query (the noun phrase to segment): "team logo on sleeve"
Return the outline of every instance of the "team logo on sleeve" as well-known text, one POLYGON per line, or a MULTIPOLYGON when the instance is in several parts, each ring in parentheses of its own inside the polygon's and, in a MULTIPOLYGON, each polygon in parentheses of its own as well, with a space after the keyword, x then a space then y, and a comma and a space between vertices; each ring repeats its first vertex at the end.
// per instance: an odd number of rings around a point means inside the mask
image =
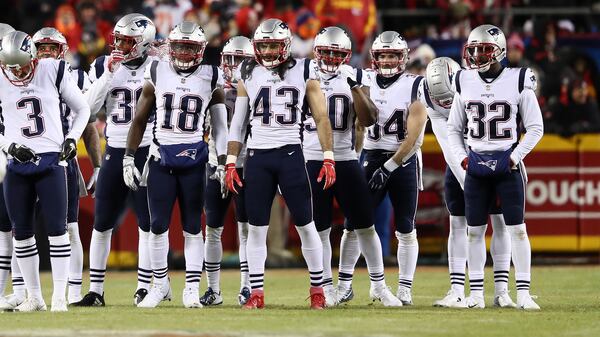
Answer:
POLYGON ((500 35, 501 32, 500 31, 497 27, 494 27, 487 30, 487 31, 496 41, 500 35))
POLYGON ((178 157, 188 157, 194 160, 196 159, 197 151, 197 149, 188 149, 184 150, 175 156, 178 157))
POLYGON ((486 166, 487 167, 493 171, 495 171, 497 164, 497 160, 489 160, 487 161, 479 161, 477 164, 486 166))

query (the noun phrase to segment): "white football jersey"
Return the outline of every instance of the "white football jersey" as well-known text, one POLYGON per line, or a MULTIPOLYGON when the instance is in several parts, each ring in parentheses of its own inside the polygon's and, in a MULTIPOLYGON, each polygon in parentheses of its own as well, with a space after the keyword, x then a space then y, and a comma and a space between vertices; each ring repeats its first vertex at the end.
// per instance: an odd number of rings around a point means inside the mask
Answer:
MULTIPOLYGON (((225 103, 226 109, 228 114, 227 119, 228 123, 230 123, 235 109, 235 102, 237 98, 237 83, 227 82, 223 76, 224 85, 225 103)), ((212 127, 209 136, 209 164, 213 166, 218 166, 218 160, 216 148, 216 144, 212 135, 212 127)), ((246 145, 245 142, 236 161, 236 167, 241 168, 245 160, 246 152, 246 145)), ((210 116, 208 116, 206 120, 210 121, 210 116)))
MULTIPOLYGON (((370 97, 378 109, 377 123, 367 128, 367 134, 364 144, 364 149, 369 150, 373 150, 377 149, 395 152, 406 137, 406 123, 409 111, 409 107, 418 97, 420 83, 424 77, 407 73, 403 73, 397 80, 385 88, 381 88, 376 81, 376 73, 369 72, 367 78, 369 82, 367 82, 370 87, 370 97)), ((423 133, 420 139, 416 142, 421 144, 423 133)))
MULTIPOLYGON (((316 62, 313 60, 310 67, 315 67, 320 77, 320 84, 326 99, 326 110, 330 119, 333 134, 334 156, 336 161, 356 160, 357 156, 354 149, 355 141, 355 120, 356 114, 354 110, 351 90, 345 78, 335 75, 326 74, 318 70, 316 62)), ((306 160, 323 160, 323 154, 316 127, 316 125, 308 108, 306 108, 306 114, 307 118, 304 122, 303 143, 303 151, 306 160)), ((352 68, 358 81, 362 83, 363 71, 360 69, 356 69, 352 68)))
MULTIPOLYGON (((141 94, 144 81, 145 68, 154 60, 158 60, 158 57, 148 56, 141 66, 131 69, 124 65, 119 66, 112 76, 112 78, 109 83, 103 105, 105 109, 107 118, 105 133, 108 145, 115 148, 125 148, 129 129, 135 116, 136 104, 141 94)), ((99 79, 105 72, 108 72, 108 57, 102 56, 94 61, 90 68, 89 77, 92 83, 99 79)), ((148 125, 146 129, 141 143, 141 147, 150 145, 152 138, 152 126, 148 125)), ((149 121, 150 125, 154 120, 154 115, 149 121)), ((92 111, 93 116, 97 111, 92 111)))
POLYGON ((270 70, 260 65, 256 66, 248 78, 242 80, 249 98, 250 110, 250 132, 247 142, 248 149, 267 149, 276 148, 291 144, 300 144, 302 107, 305 96, 307 80, 312 79, 318 80, 318 76, 315 71, 310 65, 310 59, 295 59, 291 67, 286 72, 283 80, 281 80, 277 71, 270 70))
POLYGON ((146 68, 145 77, 155 88, 156 106, 156 120, 152 129, 154 144, 159 145, 187 144, 196 143, 203 140, 205 119, 213 91, 223 84, 217 67, 208 65, 201 65, 191 74, 177 73, 169 61, 159 61, 155 60, 146 68))
MULTIPOLYGON (((0 106, 3 134, 6 142, 24 145, 30 148, 38 154, 44 153, 61 152, 61 146, 65 139, 65 131, 63 127, 63 120, 60 107, 61 97, 65 97, 65 101, 72 103, 77 100, 80 105, 85 103, 83 96, 68 72, 68 66, 65 61, 61 61, 54 59, 40 59, 36 67, 34 75, 30 83, 24 86, 15 86, 4 75, 0 75, 0 106)), ((78 139, 82 130, 74 137, 78 139)))
MULTIPOLYGON (((522 93, 525 88, 535 91, 536 83, 534 74, 528 68, 504 68, 502 72, 491 82, 484 81, 476 70, 463 70, 458 72, 455 79, 457 91, 453 103, 449 124, 453 124, 454 128, 461 128, 465 121, 468 129, 466 145, 476 152, 481 153, 487 153, 507 150, 515 145, 519 140, 521 132, 519 118, 525 118, 526 114, 532 114, 531 109, 522 109, 522 93)), ((541 115, 536 101, 533 105, 537 106, 537 113, 541 115)))
MULTIPOLYGON (((86 92, 88 90, 91 83, 88 76, 86 72, 81 69, 72 69, 69 65, 68 72, 78 87, 82 92, 86 92)), ((65 119, 66 125, 64 125, 67 129, 65 130, 69 130, 72 128, 73 120, 73 115, 71 112, 71 110, 65 102, 61 100, 61 110, 63 115, 65 119)), ((94 117, 91 121, 95 120, 95 115, 94 117)))

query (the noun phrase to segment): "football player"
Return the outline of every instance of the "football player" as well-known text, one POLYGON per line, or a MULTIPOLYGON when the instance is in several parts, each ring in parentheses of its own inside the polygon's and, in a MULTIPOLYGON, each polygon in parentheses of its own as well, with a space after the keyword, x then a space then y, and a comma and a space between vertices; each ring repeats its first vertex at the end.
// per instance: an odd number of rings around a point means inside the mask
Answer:
MULTIPOLYGON (((365 156, 363 165, 373 196, 374 206, 379 205, 385 194, 389 194, 394 210, 396 230, 396 236, 398 240, 397 256, 399 267, 399 285, 396 295, 404 305, 412 305, 412 284, 418 256, 418 245, 415 221, 418 193, 421 188, 421 167, 420 152, 427 115, 425 107, 419 100, 418 93, 422 77, 404 72, 409 50, 406 42, 397 32, 387 31, 380 34, 373 43, 371 51, 373 69, 377 72, 370 82, 370 95, 378 110, 377 122, 367 129, 368 133, 364 143, 365 156)), ((347 292, 348 288, 337 287, 342 294, 347 292)))
POLYGON ((46 307, 41 290, 39 274, 39 257, 35 240, 33 219, 35 202, 38 198, 48 234, 53 281, 52 311, 67 311, 66 290, 69 270, 70 242, 66 227, 67 203, 66 162, 76 157, 76 145, 90 117, 90 110, 83 95, 67 72, 68 66, 65 61, 52 59, 36 60, 36 48, 30 36, 20 31, 14 31, 3 38, 0 53, 0 61, 4 76, 0 76, 0 97, 4 135, 0 135, 0 148, 10 155, 9 169, 3 185, 5 195, 11 196, 5 203, 13 226, 15 254, 27 288, 28 298, 14 309, 20 311, 44 311, 46 307), (73 116, 72 126, 66 136, 63 132, 60 104, 61 99, 71 108, 73 116))
POLYGON ((146 70, 144 87, 136 108, 136 116, 130 129, 123 161, 123 179, 132 190, 138 190, 138 182, 147 180, 149 205, 151 217, 150 252, 154 281, 148 294, 137 306, 141 308, 154 308, 162 301, 171 298, 171 289, 168 276, 169 226, 175 201, 179 201, 185 245, 186 279, 182 302, 186 308, 201 308, 199 288, 204 256, 204 246, 201 223, 205 184, 205 168, 208 158, 208 146, 203 140, 206 110, 210 110, 212 131, 218 155, 226 155, 227 113, 224 103, 221 76, 216 66, 200 65, 207 42, 201 27, 191 22, 183 22, 170 31, 169 38, 170 61, 153 61, 146 70), (135 164, 135 154, 143 138, 154 105, 156 105, 156 118, 153 129, 153 140, 144 180, 135 164))
MULTIPOLYGON (((68 206, 67 227, 71 244, 71 252, 69 274, 68 297, 68 303, 79 302, 82 298, 81 294, 83 259, 83 249, 79 234, 78 220, 80 191, 82 191, 81 196, 87 195, 87 191, 83 191, 83 185, 80 181, 81 174, 76 157, 68 162, 67 173, 68 206)), ((37 50, 37 59, 50 58, 63 60, 68 47, 65 37, 57 29, 50 27, 45 27, 35 33, 32 38, 37 50)), ((94 124, 95 116, 94 114, 83 132, 82 137, 93 166, 92 176, 86 186, 86 190, 93 191, 101 162, 101 153, 98 132, 94 124)), ((82 69, 74 70, 69 66, 68 71, 79 88, 84 92, 89 88, 90 82, 86 73, 82 69)), ((70 109, 64 102, 61 106, 65 130, 66 133, 72 126, 73 117, 70 109)))
POLYGON ((381 244, 374 227, 372 202, 368 185, 357 159, 354 143, 354 130, 357 122, 366 127, 374 124, 377 117, 377 109, 369 97, 369 88, 362 86, 363 73, 361 69, 355 69, 346 64, 351 56, 351 40, 345 31, 337 27, 326 27, 315 36, 314 47, 315 60, 311 63, 311 67, 316 67, 322 90, 325 94, 327 111, 333 131, 334 148, 333 150, 336 161, 336 185, 325 190, 322 182, 318 182, 319 172, 324 163, 324 159, 315 124, 309 110, 304 129, 303 150, 311 184, 314 221, 320 237, 323 248, 323 285, 327 306, 337 305, 337 295, 332 283, 330 233, 331 229, 333 200, 334 196, 340 205, 346 218, 353 224, 361 250, 366 260, 371 282, 371 296, 382 301, 385 306, 402 306, 402 302, 393 295, 385 283, 381 244))
MULTIPOLYGON (((141 14, 133 13, 120 18, 113 30, 113 50, 109 56, 101 56, 94 61, 88 74, 92 83, 86 94, 92 113, 96 114, 101 108, 105 108, 107 121, 105 133, 107 140, 106 150, 98 178, 96 191, 94 228, 92 234, 90 248, 90 290, 81 301, 75 303, 76 306, 104 306, 104 282, 113 229, 126 207, 128 197, 132 197, 139 228, 138 251, 138 278, 137 289, 134 295, 135 306, 147 295, 152 275, 148 242, 150 226, 146 188, 141 186, 137 191, 129 191, 123 180, 122 159, 125 153, 127 135, 135 113, 135 107, 142 90, 145 67, 155 59, 147 54, 149 47, 155 38, 156 28, 150 19, 141 14)), ((146 128, 140 148, 135 152, 135 163, 141 171, 147 158, 151 137, 151 128, 146 128)))
POLYGON ((316 125, 319 139, 324 153, 323 162, 318 181, 324 181, 324 189, 330 188, 335 181, 335 166, 331 126, 325 110, 325 100, 318 81, 318 76, 310 66, 310 61, 291 58, 290 47, 292 35, 288 25, 277 19, 268 19, 260 24, 255 32, 253 42, 256 59, 242 64, 234 115, 230 128, 226 169, 226 181, 229 190, 236 194, 239 187, 245 186, 246 207, 249 223, 247 250, 250 283, 252 289, 250 298, 243 308, 251 309, 264 308, 264 294, 263 287, 266 256, 266 239, 272 202, 278 186, 291 213, 302 243, 302 251, 310 274, 311 286, 310 290, 311 308, 322 309, 326 304, 321 284, 323 272, 323 255, 321 242, 312 217, 311 190, 302 150, 300 133, 301 123, 301 105, 306 97, 316 125), (236 169, 237 158, 245 140, 245 132, 248 122, 252 128, 247 141, 247 157, 244 169, 244 183, 240 178, 236 169))
MULTIPOLYGON (((220 289, 220 270, 223 251, 221 240, 225 216, 232 198, 226 188, 224 181, 225 175, 224 166, 226 155, 217 157, 217 153, 212 128, 209 140, 209 157, 205 203, 206 223, 205 260, 206 277, 208 282, 208 289, 200 300, 203 305, 220 305, 223 301, 220 289)), ((252 44, 248 38, 241 36, 231 37, 225 44, 221 54, 221 63, 220 67, 223 73, 225 100, 229 121, 233 115, 237 93, 237 80, 234 76, 241 62, 254 57, 254 52, 252 44)), ((240 188, 237 194, 233 194, 235 212, 238 228, 240 266, 241 276, 240 291, 238 295, 238 301, 241 306, 246 303, 250 295, 250 286, 248 276, 248 266, 246 252, 248 225, 244 199, 244 189, 240 188)), ((237 174, 243 177, 243 164, 245 160, 245 150, 243 147, 236 163, 237 174)))
POLYGON ((467 300, 467 307, 480 308, 485 307, 483 292, 484 268, 486 258, 484 237, 490 202, 498 196, 511 241, 512 259, 514 265, 517 290, 517 309, 540 310, 529 293, 530 279, 531 249, 524 219, 526 177, 522 162, 526 155, 532 150, 543 135, 543 121, 535 94, 536 80, 531 70, 526 68, 504 68, 501 63, 506 54, 506 41, 504 33, 494 25, 482 25, 472 30, 463 51, 463 57, 468 69, 457 72, 455 78, 456 92, 453 101, 448 122, 448 136, 455 158, 466 172, 464 185, 465 213, 468 226, 468 262, 471 293, 467 300), (463 130, 468 126, 467 141, 463 140, 463 130), (521 139, 520 120, 526 132, 521 139))
MULTIPOLYGON (((464 292, 465 275, 467 255, 467 223, 465 217, 465 207, 463 190, 465 173, 453 155, 448 142, 447 127, 447 120, 455 93, 454 80, 456 73, 460 68, 459 64, 447 57, 441 57, 433 60, 427 65, 425 81, 423 81, 422 102, 426 105, 434 134, 441 149, 447 164, 444 187, 445 199, 450 216, 450 229, 448 241, 448 260, 451 284, 451 288, 443 299, 434 302, 434 306, 462 308, 466 307, 464 292)), ((516 306, 508 294, 508 278, 510 266, 510 238, 506 229, 501 212, 496 205, 496 199, 493 199, 490 211, 490 216, 493 229, 491 248, 491 254, 493 259, 495 287, 494 305, 501 307, 512 307, 516 306)), ((479 245, 470 246, 479 249, 479 245)))

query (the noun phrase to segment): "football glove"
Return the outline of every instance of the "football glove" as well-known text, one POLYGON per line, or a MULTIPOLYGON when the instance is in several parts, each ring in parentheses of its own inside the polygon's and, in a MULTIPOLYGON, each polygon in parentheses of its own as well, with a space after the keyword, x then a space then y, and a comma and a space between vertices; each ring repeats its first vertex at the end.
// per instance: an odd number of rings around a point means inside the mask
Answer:
POLYGON ((66 160, 70 160, 76 157, 77 153, 77 148, 75 140, 70 138, 66 138, 62 145, 61 152, 59 158, 60 161, 66 160))
POLYGON ((383 165, 377 169, 373 174, 370 180, 369 181, 369 186, 372 191, 380 190, 384 188, 386 185, 388 180, 391 173, 389 170, 387 170, 383 165))
POLYGON ((317 180, 319 183, 324 180, 324 190, 329 188, 335 183, 336 179, 335 165, 335 161, 330 159, 326 159, 323 161, 323 165, 319 173, 317 180))
POLYGON ((466 171, 468 167, 468 157, 466 157, 462 160, 461 165, 461 167, 466 171))
POLYGON ((12 156, 17 162, 23 163, 36 160, 37 156, 33 150, 24 145, 21 145, 16 143, 12 143, 8 149, 8 154, 12 156))
POLYGON ((123 61, 124 60, 124 56, 122 52, 116 49, 111 52, 111 53, 108 60, 108 68, 111 73, 114 73, 118 68, 123 61))
POLYGON ((123 178, 126 185, 133 191, 137 191, 138 187, 136 180, 137 179, 138 183, 141 179, 141 175, 139 171, 135 165, 135 159, 133 155, 125 155, 123 159, 123 178))
POLYGON ((234 193, 238 194, 238 192, 235 185, 240 186, 238 187, 243 187, 243 184, 238 174, 237 170, 235 166, 235 163, 230 163, 225 165, 226 171, 225 179, 226 185, 228 190, 234 193))
POLYGON ((216 180, 220 183, 222 199, 224 199, 227 197, 228 193, 227 187, 225 182, 225 178, 226 174, 224 165, 218 165, 214 173, 210 176, 208 177, 211 179, 216 180))
POLYGON ((353 89, 356 87, 361 85, 362 84, 357 81, 356 75, 354 70, 351 66, 347 65, 341 65, 339 68, 339 73, 342 78, 345 77, 348 84, 351 89, 353 89))

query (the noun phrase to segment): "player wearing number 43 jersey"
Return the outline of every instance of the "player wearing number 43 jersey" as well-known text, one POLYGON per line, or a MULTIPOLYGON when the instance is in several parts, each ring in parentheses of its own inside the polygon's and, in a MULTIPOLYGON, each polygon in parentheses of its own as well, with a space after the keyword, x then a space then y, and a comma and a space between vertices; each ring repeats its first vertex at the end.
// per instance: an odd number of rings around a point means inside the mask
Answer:
MULTIPOLYGON (((76 156, 76 142, 81 135, 89 119, 90 111, 83 95, 67 72, 66 62, 52 59, 36 60, 36 46, 30 36, 23 32, 15 31, 3 37, 0 58, 3 74, 0 78, 0 96, 3 132, 0 136, 0 148, 11 156, 3 186, 8 214, 13 227, 16 258, 23 276, 29 297, 15 309, 19 311, 34 311, 47 310, 42 295, 39 274, 39 259, 34 232, 33 218, 35 202, 39 201, 49 239, 53 281, 52 311, 67 311, 66 291, 69 268, 70 244, 66 228, 67 203, 66 162, 76 156), (74 116, 72 128, 65 136, 60 108, 61 98, 72 110, 74 116)), ((2 252, 2 256, 9 255, 2 252)))
POLYGON ((316 36, 314 46, 315 60, 311 62, 310 67, 315 68, 320 78, 321 89, 325 94, 327 112, 332 126, 334 141, 334 156, 336 160, 336 184, 325 190, 323 184, 318 181, 319 172, 324 163, 323 153, 313 119, 309 114, 305 122, 303 148, 312 189, 314 219, 323 247, 323 285, 327 306, 338 305, 337 293, 333 287, 331 267, 331 249, 330 236, 332 217, 333 198, 336 198, 349 222, 353 224, 361 250, 365 257, 371 281, 371 295, 387 306, 401 306, 402 304, 389 290, 385 283, 381 245, 373 224, 372 202, 368 186, 354 149, 354 140, 355 121, 366 127, 374 124, 377 114, 377 109, 369 97, 369 88, 362 86, 363 73, 361 69, 355 69, 346 64, 351 56, 351 41, 346 32, 338 27, 326 27, 316 36))
POLYGON ((301 104, 306 97, 317 127, 318 136, 324 153, 324 161, 318 180, 325 180, 324 189, 329 188, 335 181, 335 164, 333 155, 331 126, 326 114, 324 97, 315 72, 307 60, 296 60, 290 56, 291 32, 286 24, 276 19, 268 19, 260 24, 255 32, 253 42, 256 59, 241 64, 241 79, 238 83, 238 96, 229 135, 226 180, 228 188, 236 194, 238 187, 245 186, 246 207, 249 223, 247 250, 250 283, 252 290, 250 298, 243 308, 251 309, 264 308, 263 280, 266 257, 266 238, 272 202, 278 186, 290 210, 302 243, 302 252, 308 266, 311 280, 311 308, 321 309, 326 305, 322 287, 323 261, 322 246, 312 216, 311 191, 300 140, 301 104), (235 167, 238 155, 245 140, 245 129, 250 124, 247 158, 244 168, 244 183, 240 178, 235 167))
MULTIPOLYGON (((96 59, 91 66, 89 75, 92 84, 86 94, 92 113, 96 113, 104 108, 106 112, 107 122, 105 133, 107 140, 106 150, 97 182, 94 225, 90 247, 90 292, 74 306, 104 306, 103 288, 107 261, 110 250, 112 232, 127 203, 127 198, 132 198, 139 228, 138 255, 138 282, 133 303, 138 304, 148 292, 152 275, 148 244, 150 225, 146 188, 142 187, 130 193, 123 180, 122 158, 125 154, 126 138, 134 116, 136 103, 142 91, 145 68, 154 60, 146 53, 155 37, 156 30, 154 25, 146 16, 134 13, 125 16, 118 21, 113 30, 113 52, 108 56, 102 56, 96 59)), ((147 158, 151 137, 151 128, 146 128, 140 149, 136 152, 135 161, 137 168, 141 171, 147 158)))
POLYGON ((186 280, 183 292, 183 303, 186 308, 201 308, 199 286, 203 263, 204 245, 201 230, 202 205, 204 204, 205 168, 208 158, 208 146, 203 139, 206 113, 210 110, 212 134, 215 140, 217 155, 224 155, 226 150, 227 117, 222 86, 222 76, 216 66, 200 65, 207 42, 202 29, 196 23, 184 22, 175 27, 169 35, 170 61, 153 61, 146 70, 146 82, 136 110, 136 116, 127 140, 127 147, 123 161, 123 177, 126 184, 134 190, 138 188, 136 180, 147 181, 151 223, 150 245, 151 251, 151 262, 154 279, 150 292, 137 306, 144 308, 155 308, 161 301, 172 298, 168 276, 169 226, 175 201, 179 201, 184 238, 184 246, 186 266, 186 280), (134 162, 135 153, 143 139, 146 126, 151 116, 151 109, 156 103, 156 118, 153 129, 153 142, 143 179, 134 162))
POLYGON ((469 275, 476 273, 481 276, 481 287, 475 288, 471 285, 471 307, 484 307, 483 294, 483 274, 485 262, 485 242, 482 251, 471 249, 471 245, 483 242, 490 201, 494 199, 497 193, 511 240, 512 260, 514 265, 517 290, 517 308, 531 310, 540 309, 529 293, 530 279, 531 249, 524 220, 526 176, 522 162, 525 156, 532 150, 543 135, 543 121, 535 93, 536 80, 531 70, 524 68, 504 68, 500 63, 506 54, 506 42, 504 34, 499 28, 491 25, 483 25, 474 29, 470 34, 462 56, 469 69, 458 72, 455 77, 456 93, 452 105, 448 122, 448 137, 456 159, 466 171, 464 186, 467 223, 469 227, 468 254, 469 275), (463 139, 463 131, 467 126, 468 130, 466 145, 463 139), (526 132, 521 139, 520 120, 526 132), (482 253, 484 258, 477 259, 482 253))
MULTIPOLYGON (((376 124, 368 128, 368 135, 364 144, 364 169, 371 189, 375 208, 379 204, 387 191, 392 202, 398 242, 397 256, 399 267, 399 283, 397 294, 403 305, 412 305, 411 289, 418 256, 417 234, 414 228, 418 194, 421 184, 421 171, 420 152, 427 115, 426 109, 418 99, 419 88, 423 77, 404 72, 409 50, 405 41, 397 32, 387 31, 380 34, 373 43, 371 53, 376 74, 370 78, 370 96, 379 111, 376 124)), ((358 257, 349 255, 350 264, 341 260, 340 265, 353 265, 358 257)))
MULTIPOLYGON (((455 92, 454 80, 456 74, 460 69, 459 64, 447 57, 441 57, 431 61, 427 67, 423 90, 422 101, 427 107, 433 131, 440 146, 447 164, 444 187, 445 199, 450 216, 450 231, 448 241, 448 259, 451 283, 451 288, 444 298, 435 302, 433 306, 460 308, 465 308, 472 302, 472 298, 465 299, 464 290, 467 255, 467 224, 465 216, 465 203, 463 190, 465 173, 452 153, 448 140, 447 122, 455 92)), ((501 212, 497 206, 496 198, 493 198, 490 210, 490 215, 493 231, 490 251, 493 259, 495 290, 494 305, 501 307, 512 307, 516 306, 508 294, 508 280, 510 265, 510 239, 501 212)), ((485 258, 485 244, 484 237, 480 237, 479 245, 472 244, 468 247, 477 251, 477 258, 485 258)), ((482 275, 470 273, 470 280, 471 289, 483 286, 482 275)))

